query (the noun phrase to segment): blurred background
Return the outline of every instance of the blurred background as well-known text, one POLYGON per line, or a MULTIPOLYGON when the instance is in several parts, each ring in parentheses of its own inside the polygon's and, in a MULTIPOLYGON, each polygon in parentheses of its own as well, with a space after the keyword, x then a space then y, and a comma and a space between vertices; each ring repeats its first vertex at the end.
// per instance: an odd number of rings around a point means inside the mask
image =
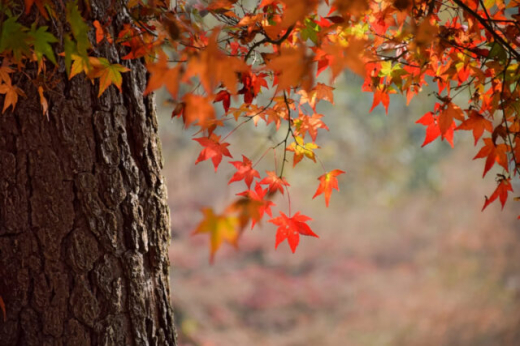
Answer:
MULTIPOLYGON (((483 160, 471 160, 477 153, 471 132, 459 131, 455 137, 455 149, 438 140, 421 149, 425 127, 414 122, 432 108, 435 100, 424 93, 407 107, 402 96, 392 95, 388 117, 381 105, 369 114, 373 94, 361 93, 361 79, 347 73, 336 85, 334 106, 324 102, 317 107, 331 131, 320 130, 317 143, 322 148, 316 152, 326 170, 341 169, 347 173, 339 177, 340 192, 334 191, 329 208, 325 208, 323 196, 312 199, 323 169, 306 158, 292 171, 292 152, 284 173, 289 180, 292 212, 300 211, 314 219, 309 224, 321 238, 302 237, 296 253, 292 254, 286 241, 274 250, 276 227, 268 222, 243 233, 237 250, 225 243, 218 252, 213 265, 209 265, 209 240, 207 236, 190 234, 202 219, 201 207, 209 206, 220 212, 246 187, 243 183, 227 185, 234 170, 225 157, 216 175, 210 161, 193 165, 202 147, 183 129, 180 119, 170 119, 172 107, 159 100, 160 126, 171 213, 172 240, 170 249, 172 297, 181 345, 221 346, 230 345, 520 345, 520 222, 517 218, 519 205, 510 198, 502 212, 498 200, 481 213, 485 195, 490 195, 496 187, 493 170, 482 180, 483 160)), ((228 138, 235 161, 244 154, 255 162, 267 148, 277 142, 271 129, 247 123, 228 138)), ((267 154, 258 169, 261 173, 274 168, 273 155, 267 154)), ((273 213, 288 212, 288 201, 278 196, 273 213)))

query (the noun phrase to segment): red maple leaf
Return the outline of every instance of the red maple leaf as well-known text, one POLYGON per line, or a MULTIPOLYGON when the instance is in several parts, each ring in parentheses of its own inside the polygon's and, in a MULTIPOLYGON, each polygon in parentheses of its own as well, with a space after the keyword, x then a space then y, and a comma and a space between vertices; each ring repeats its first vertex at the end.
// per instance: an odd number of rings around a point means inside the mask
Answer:
POLYGON ((246 156, 242 155, 243 157, 243 162, 237 161, 229 162, 238 170, 232 177, 228 183, 229 184, 236 181, 244 180, 249 189, 251 184, 255 177, 260 178, 259 172, 252 168, 252 162, 246 156))
POLYGON ((506 178, 502 176, 496 189, 493 193, 490 198, 485 197, 487 198, 486 199, 485 203, 482 209, 482 211, 490 204, 496 200, 498 197, 500 201, 503 209, 508 196, 508 191, 514 192, 512 186, 510 182, 511 178, 507 179, 506 178))
POLYGON ((480 149, 480 150, 474 158, 474 159, 481 158, 486 158, 486 161, 483 176, 484 177, 488 171, 492 168, 495 163, 497 163, 503 167, 508 172, 508 164, 507 153, 509 150, 509 146, 505 144, 500 144, 496 145, 491 138, 484 138, 485 146, 480 149))
POLYGON ((313 198, 313 199, 319 195, 324 193, 326 205, 328 207, 331 194, 333 188, 339 191, 338 182, 336 178, 339 174, 343 174, 346 172, 336 169, 335 169, 319 177, 320 183, 313 198))
POLYGON ((284 194, 284 190, 283 186, 290 186, 288 182, 282 177, 278 177, 276 173, 271 171, 266 171, 266 172, 268 176, 263 179, 259 182, 260 185, 264 185, 268 184, 269 186, 269 192, 275 193, 278 189, 282 194, 284 194))
POLYGON ((389 95, 387 91, 377 88, 374 92, 374 97, 372 106, 369 112, 372 112, 375 107, 381 103, 382 103, 385 109, 387 115, 388 113, 388 108, 390 101, 389 95))
POLYGON ((195 163, 196 164, 207 159, 211 159, 215 168, 215 172, 216 172, 221 161, 223 156, 232 157, 228 149, 229 143, 220 143, 220 136, 214 135, 216 134, 212 134, 209 138, 205 137, 197 138, 192 139, 194 140, 204 147, 195 163))
POLYGON ((281 216, 268 221, 278 226, 276 237, 275 250, 281 242, 287 239, 291 249, 293 253, 294 253, 299 243, 300 234, 313 237, 320 238, 311 229, 305 222, 312 220, 312 219, 304 215, 300 215, 299 211, 292 217, 288 217, 282 212, 280 212, 281 216))
POLYGON ((213 102, 214 103, 222 101, 223 103, 223 107, 226 113, 227 113, 230 107, 230 94, 229 92, 225 90, 222 90, 218 92, 213 102))
MULTIPOLYGON (((426 130, 426 136, 422 146, 423 147, 428 144, 435 140, 435 139, 441 135, 441 131, 439 127, 438 120, 438 116, 436 116, 431 112, 427 112, 425 115, 415 122, 423 125, 427 127, 426 130)), ((446 139, 453 148, 453 133, 456 126, 453 120, 450 128, 446 131, 442 139, 446 139)))

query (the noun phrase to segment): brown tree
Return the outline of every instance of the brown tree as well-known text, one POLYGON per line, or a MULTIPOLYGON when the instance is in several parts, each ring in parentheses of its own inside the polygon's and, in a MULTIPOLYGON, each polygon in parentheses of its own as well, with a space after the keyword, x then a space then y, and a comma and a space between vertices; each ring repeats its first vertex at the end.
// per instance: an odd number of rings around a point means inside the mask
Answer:
MULTIPOLYGON (((14 112, 8 112, 0 117, 0 293, 7 307, 7 320, 0 322, 0 345, 175 345, 175 336, 172 310, 170 305, 168 247, 169 233, 169 216, 164 182, 161 175, 162 162, 153 97, 143 97, 146 81, 146 70, 139 60, 124 63, 132 71, 125 74, 121 93, 115 88, 110 88, 98 99, 98 88, 83 75, 68 80, 63 62, 55 73, 56 85, 48 95, 49 107, 48 119, 42 116, 37 87, 21 73, 13 75, 13 79, 28 96, 19 99, 14 112)), ((97 53, 117 63, 124 54, 123 47, 106 44, 99 47, 97 53)), ((94 19, 104 20, 110 15, 105 11, 111 1, 91 0, 91 24, 94 19)), ((116 34, 129 19, 126 11, 117 11, 111 25, 116 34)), ((54 35, 61 41, 66 30, 64 21, 55 21, 54 35)), ((36 67, 27 65, 24 72, 28 75, 36 75, 36 67)), ((29 25, 35 18, 26 18, 29 25)))

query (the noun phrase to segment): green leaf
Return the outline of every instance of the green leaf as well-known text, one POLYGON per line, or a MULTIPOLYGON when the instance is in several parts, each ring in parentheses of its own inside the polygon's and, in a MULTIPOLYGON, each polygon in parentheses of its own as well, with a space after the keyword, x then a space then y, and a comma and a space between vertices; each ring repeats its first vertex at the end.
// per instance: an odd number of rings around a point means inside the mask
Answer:
POLYGON ((502 45, 496 42, 493 42, 493 45, 491 50, 489 54, 489 58, 495 59, 493 58, 498 58, 499 61, 504 62, 507 60, 507 54, 502 45))
POLYGON ((17 17, 10 17, 4 21, 0 29, 0 53, 12 51, 15 60, 20 61, 22 57, 22 54, 29 55, 30 53, 30 48, 28 42, 31 39, 27 33, 27 28, 22 25, 16 21, 17 17))
POLYGON ((52 48, 50 43, 58 42, 57 38, 52 34, 47 32, 48 26, 43 26, 36 28, 35 22, 31 27, 29 34, 34 41, 34 46, 35 54, 40 62, 44 54, 50 60, 56 65, 56 59, 52 48))
POLYGON ((300 31, 301 36, 304 41, 308 39, 309 39, 315 44, 317 44, 317 40, 318 40, 317 34, 320 30, 321 29, 319 25, 317 24, 312 20, 308 18, 306 18, 304 22, 305 24, 305 28, 300 31))
POLYGON ((85 58, 88 56, 87 51, 90 47, 90 42, 88 38, 89 27, 84 21, 78 9, 76 1, 72 2, 67 2, 67 20, 71 27, 72 33, 76 42, 77 54, 85 58))
POLYGON ((75 50, 75 45, 73 41, 66 34, 64 41, 64 45, 65 65, 67 74, 69 77, 71 72, 72 58, 72 54, 74 54, 75 50))

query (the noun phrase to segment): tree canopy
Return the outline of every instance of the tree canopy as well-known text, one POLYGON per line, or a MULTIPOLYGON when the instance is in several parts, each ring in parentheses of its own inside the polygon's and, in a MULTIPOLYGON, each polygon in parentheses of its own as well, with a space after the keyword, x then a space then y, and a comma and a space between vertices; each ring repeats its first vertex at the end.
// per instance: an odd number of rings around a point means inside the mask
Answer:
MULTIPOLYGON (((513 190, 512 181, 520 171, 520 48, 520 2, 516 0, 361 0, 265 0, 259 1, 225 0, 203 1, 163 0, 110 2, 108 12, 128 11, 132 20, 116 33, 110 16, 101 21, 91 19, 92 8, 88 0, 62 3, 45 0, 4 1, 0 3, 0 102, 4 116, 15 108, 19 98, 26 95, 19 85, 21 79, 29 79, 39 92, 42 117, 48 117, 49 104, 46 97, 64 72, 69 79, 86 77, 98 85, 98 96, 102 97, 112 85, 120 90, 123 78, 130 78, 125 60, 144 59, 149 76, 145 95, 165 87, 169 94, 173 117, 179 118, 185 128, 197 128, 195 140, 202 148, 195 164, 210 159, 216 172, 224 159, 237 170, 228 183, 245 184, 244 189, 230 205, 217 212, 209 208, 203 209, 203 219, 193 234, 209 234, 211 260, 224 241, 236 246, 240 236, 249 226, 254 227, 267 215, 277 228, 275 247, 287 240, 291 250, 295 251, 302 235, 318 237, 309 226, 310 217, 299 212, 288 196, 290 183, 283 174, 288 165, 295 167, 304 159, 320 164, 318 140, 327 133, 326 114, 319 114, 316 106, 321 102, 334 103, 334 80, 347 69, 364 78, 363 90, 373 94, 372 110, 381 104, 388 113, 391 94, 402 94, 408 102, 428 85, 433 85, 436 102, 433 109, 412 119, 425 127, 424 146, 436 140, 447 141, 453 148, 456 131, 472 131, 477 149, 475 159, 484 159, 483 177, 494 175, 496 182, 489 197, 485 197, 483 208, 498 200, 503 207, 513 190), (256 158, 233 145, 233 133, 248 123, 269 125, 282 135, 282 140, 267 148, 256 158), (112 47, 125 53, 121 62, 99 55, 100 47, 112 47), (272 198, 277 193, 288 197, 288 203, 274 215, 272 198), (259 162, 272 157, 274 163, 270 171, 258 172, 255 168, 259 162), (69 32, 57 34, 54 21, 65 22, 69 32), (241 158, 232 157, 230 148, 240 151, 241 158)), ((323 198, 327 206, 345 171, 324 165, 313 198, 323 198)))

